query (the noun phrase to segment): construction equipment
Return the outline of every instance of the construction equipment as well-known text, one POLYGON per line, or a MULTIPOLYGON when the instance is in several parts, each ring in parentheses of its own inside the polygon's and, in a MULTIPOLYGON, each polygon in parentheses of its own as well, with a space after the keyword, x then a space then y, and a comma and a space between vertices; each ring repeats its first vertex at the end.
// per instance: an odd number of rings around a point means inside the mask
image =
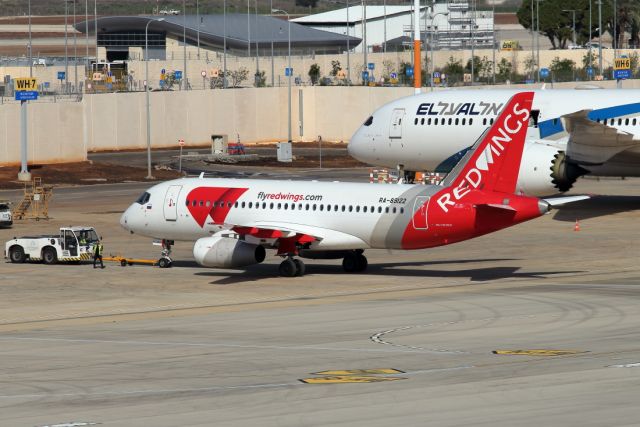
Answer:
POLYGON ((41 177, 36 177, 29 183, 25 183, 24 195, 23 198, 14 211, 14 219, 18 220, 27 219, 34 219, 37 221, 41 219, 49 219, 48 212, 48 207, 50 199, 53 197, 53 186, 47 185, 43 185, 41 177))

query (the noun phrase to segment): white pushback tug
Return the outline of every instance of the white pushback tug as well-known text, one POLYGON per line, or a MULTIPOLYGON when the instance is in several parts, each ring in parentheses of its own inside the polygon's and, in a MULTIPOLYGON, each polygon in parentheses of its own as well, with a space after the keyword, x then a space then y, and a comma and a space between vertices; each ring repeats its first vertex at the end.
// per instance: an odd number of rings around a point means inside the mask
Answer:
POLYGON ((13 263, 22 263, 26 261, 41 261, 46 264, 54 264, 58 262, 78 262, 92 259, 94 246, 99 242, 98 235, 93 227, 85 226, 73 226, 69 227, 61 227, 58 235, 29 236, 14 238, 5 244, 5 259, 9 259, 13 263))

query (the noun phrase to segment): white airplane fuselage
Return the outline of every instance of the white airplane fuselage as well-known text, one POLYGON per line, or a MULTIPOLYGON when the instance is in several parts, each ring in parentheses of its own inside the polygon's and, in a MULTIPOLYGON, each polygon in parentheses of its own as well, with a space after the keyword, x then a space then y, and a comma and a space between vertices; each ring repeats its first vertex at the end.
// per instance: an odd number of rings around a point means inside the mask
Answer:
MULTIPOLYGON (((401 164, 405 170, 438 172, 447 173, 491 124, 510 97, 521 90, 502 89, 501 90, 449 90, 424 93, 395 100, 378 109, 355 133, 349 143, 349 153, 356 159, 373 165, 395 168, 401 164)), ((624 133, 632 134, 634 139, 640 139, 640 90, 595 90, 536 90, 531 114, 537 118, 530 126, 521 165, 521 173, 518 188, 522 193, 542 195, 556 192, 549 173, 555 155, 560 151, 566 151, 569 136, 563 116, 588 109, 590 119, 624 133)), ((589 173, 602 176, 640 176, 640 149, 637 145, 628 147, 621 153, 604 162, 579 165, 589 173)), ((592 139, 599 139, 596 132, 592 139)))

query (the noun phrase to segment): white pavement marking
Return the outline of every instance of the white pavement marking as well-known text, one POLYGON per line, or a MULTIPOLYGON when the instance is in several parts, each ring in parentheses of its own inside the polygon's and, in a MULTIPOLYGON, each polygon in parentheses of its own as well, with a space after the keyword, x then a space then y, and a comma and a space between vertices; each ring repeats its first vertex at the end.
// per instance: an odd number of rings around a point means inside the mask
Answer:
POLYGON ((239 344, 231 343, 205 343, 171 342, 140 341, 118 340, 86 339, 51 338, 29 337, 0 337, 0 341, 28 341, 55 342, 88 344, 99 343, 127 345, 154 346, 191 347, 218 348, 235 348, 258 349, 292 350, 307 351, 316 351, 321 350, 325 351, 348 352, 398 353, 407 353, 412 351, 407 350, 348 348, 312 346, 288 346, 239 344))
POLYGON ((628 364, 622 364, 614 365, 610 365, 607 367, 620 368, 633 368, 640 367, 640 363, 630 363, 628 364))

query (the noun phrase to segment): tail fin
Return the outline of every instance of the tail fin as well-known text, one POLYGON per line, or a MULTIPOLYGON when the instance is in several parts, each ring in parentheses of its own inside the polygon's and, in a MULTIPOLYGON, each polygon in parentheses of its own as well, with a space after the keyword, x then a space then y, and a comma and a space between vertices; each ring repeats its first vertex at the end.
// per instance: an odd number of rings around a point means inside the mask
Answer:
POLYGON ((534 92, 522 92, 513 96, 503 109, 491 128, 485 132, 447 177, 444 182, 445 186, 465 188, 470 187, 481 190, 509 193, 515 192, 528 125, 529 118, 533 100, 534 92))

